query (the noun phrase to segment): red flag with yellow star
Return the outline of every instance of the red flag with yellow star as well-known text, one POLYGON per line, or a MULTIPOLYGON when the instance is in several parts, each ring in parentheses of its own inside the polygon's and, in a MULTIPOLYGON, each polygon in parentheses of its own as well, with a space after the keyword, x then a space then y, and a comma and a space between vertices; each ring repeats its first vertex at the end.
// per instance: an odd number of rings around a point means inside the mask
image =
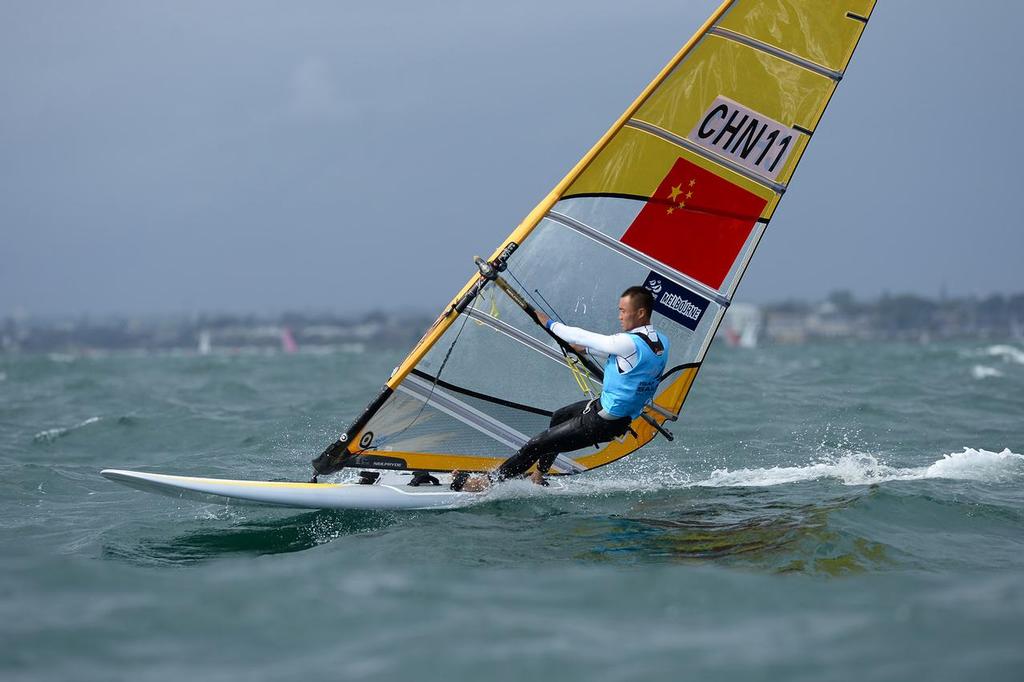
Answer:
POLYGON ((716 289, 720 288, 767 202, 754 194, 680 157, 621 238, 622 242, 716 289))

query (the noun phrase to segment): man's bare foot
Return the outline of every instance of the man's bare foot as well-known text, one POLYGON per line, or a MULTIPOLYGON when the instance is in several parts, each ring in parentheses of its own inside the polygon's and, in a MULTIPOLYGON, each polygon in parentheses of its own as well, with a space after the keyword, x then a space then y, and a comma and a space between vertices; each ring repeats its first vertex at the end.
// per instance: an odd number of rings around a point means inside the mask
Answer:
POLYGON ((548 485, 544 476, 539 470, 534 470, 529 478, 531 482, 537 485, 545 486, 548 485))
MULTIPOLYGON (((491 483, 489 478, 485 476, 474 476, 466 479, 457 490, 464 492, 480 492, 489 488, 491 483)), ((458 480, 460 472, 456 470, 452 472, 453 481, 458 480)))

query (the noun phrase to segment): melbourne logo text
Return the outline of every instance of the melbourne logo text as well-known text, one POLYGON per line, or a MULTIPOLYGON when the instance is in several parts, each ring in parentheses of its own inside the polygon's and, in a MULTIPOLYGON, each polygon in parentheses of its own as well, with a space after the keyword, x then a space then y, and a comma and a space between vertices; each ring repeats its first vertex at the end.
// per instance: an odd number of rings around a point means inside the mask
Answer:
POLYGON ((667 293, 659 299, 659 303, 669 308, 694 321, 698 320, 703 310, 686 299, 674 293, 667 293))

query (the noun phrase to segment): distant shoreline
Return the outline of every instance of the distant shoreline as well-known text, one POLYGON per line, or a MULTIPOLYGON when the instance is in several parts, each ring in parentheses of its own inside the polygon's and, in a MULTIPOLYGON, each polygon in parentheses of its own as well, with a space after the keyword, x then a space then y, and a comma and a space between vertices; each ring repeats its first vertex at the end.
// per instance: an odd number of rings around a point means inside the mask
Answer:
MULTIPOLYGON (((278 315, 215 314, 38 318, 25 315, 0 318, 0 353, 37 352, 73 353, 116 350, 193 350, 201 354, 218 351, 322 349, 359 352, 366 347, 399 349, 412 347, 433 320, 436 313, 374 311, 361 315, 286 312, 278 315)), ((789 301, 765 304, 734 303, 720 330, 733 345, 788 344, 840 339, 925 341, 957 339, 1024 340, 1024 293, 961 298, 930 299, 914 295, 884 295, 872 301, 860 301, 848 292, 838 291, 817 302, 789 301)))

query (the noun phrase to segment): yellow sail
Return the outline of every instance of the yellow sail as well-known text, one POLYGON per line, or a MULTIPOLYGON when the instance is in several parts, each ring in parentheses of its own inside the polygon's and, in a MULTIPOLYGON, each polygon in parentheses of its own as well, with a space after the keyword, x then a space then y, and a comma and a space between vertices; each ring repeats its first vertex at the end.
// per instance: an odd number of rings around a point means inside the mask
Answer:
MULTIPOLYGON (((678 415, 735 290, 844 72, 873 9, 874 0, 736 0, 723 3, 586 155, 497 248, 488 260, 507 268, 511 287, 566 323, 608 333, 617 329, 615 305, 621 290, 641 283, 656 295, 654 323, 672 341, 672 356, 655 400, 633 424, 633 433, 620 441, 558 456, 555 473, 576 473, 617 460, 651 441, 678 415)), ((560 405, 580 399, 579 375, 569 357, 513 302, 480 273, 474 274, 391 377, 378 396, 314 465, 323 473, 348 464, 359 467, 482 470, 493 468, 546 424, 546 416, 560 405)), ((589 377, 597 390, 600 377, 589 377)))

